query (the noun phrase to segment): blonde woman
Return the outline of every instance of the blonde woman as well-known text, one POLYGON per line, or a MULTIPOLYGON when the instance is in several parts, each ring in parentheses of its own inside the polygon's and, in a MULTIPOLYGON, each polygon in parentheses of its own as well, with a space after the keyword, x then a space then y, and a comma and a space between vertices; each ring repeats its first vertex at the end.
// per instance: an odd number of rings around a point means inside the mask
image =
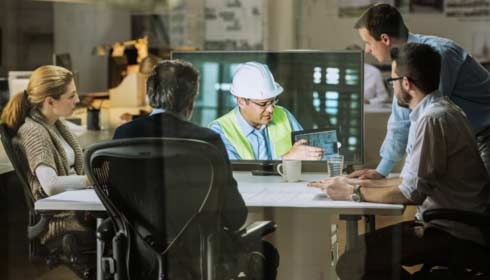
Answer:
MULTIPOLYGON (((43 198, 68 190, 84 189, 90 185, 83 173, 83 157, 82 150, 77 140, 69 131, 61 118, 70 116, 80 100, 74 82, 72 72, 62 67, 49 65, 40 67, 33 71, 26 90, 13 96, 5 108, 1 116, 1 122, 7 125, 19 141, 22 152, 27 160, 29 169, 27 176, 33 195, 36 200, 43 198)), ((81 244, 93 243, 95 236, 94 232, 95 226, 94 219, 85 213, 76 213, 67 211, 58 214, 50 220, 49 229, 40 239, 41 243, 49 245, 51 240, 72 231, 81 244)))
POLYGON ((71 116, 79 99, 72 73, 66 69, 61 67, 48 65, 37 68, 32 74, 26 90, 15 95, 9 102, 3 112, 1 119, 12 131, 16 132, 25 153, 31 171, 28 175, 33 194, 36 200, 68 190, 86 188, 89 184, 83 173, 83 156, 81 148, 77 140, 69 131, 60 118, 71 116))

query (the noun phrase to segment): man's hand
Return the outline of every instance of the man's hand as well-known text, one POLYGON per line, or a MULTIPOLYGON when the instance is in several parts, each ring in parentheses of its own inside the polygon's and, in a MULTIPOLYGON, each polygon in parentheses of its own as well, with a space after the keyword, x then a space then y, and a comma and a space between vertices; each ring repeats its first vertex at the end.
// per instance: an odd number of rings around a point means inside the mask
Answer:
POLYGON ((374 169, 361 169, 363 170, 359 170, 355 171, 348 175, 348 178, 369 179, 383 179, 386 177, 379 173, 374 169))
POLYGON ((282 159, 287 159, 308 160, 320 160, 322 157, 324 152, 322 148, 307 145, 307 140, 303 139, 301 139, 293 144, 292 149, 291 147, 290 151, 283 155, 282 159))
POLYGON ((353 185, 360 184, 369 180, 362 180, 355 178, 349 178, 345 176, 337 176, 335 177, 327 177, 323 179, 316 181, 317 182, 323 183, 326 184, 331 184, 334 182, 339 183, 339 182, 353 185))
POLYGON ((351 200, 352 194, 353 194, 354 186, 346 182, 345 177, 337 177, 325 179, 319 181, 307 183, 309 187, 316 187, 321 189, 333 200, 351 200))

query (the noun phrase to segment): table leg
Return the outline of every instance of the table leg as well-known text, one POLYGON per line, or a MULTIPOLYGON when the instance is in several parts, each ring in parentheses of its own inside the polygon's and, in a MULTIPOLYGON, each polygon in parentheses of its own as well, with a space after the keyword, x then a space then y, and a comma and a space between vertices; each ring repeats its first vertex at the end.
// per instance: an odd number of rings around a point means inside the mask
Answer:
POLYGON ((346 240, 345 249, 346 251, 352 248, 357 244, 358 238, 358 222, 361 218, 361 216, 357 215, 340 215, 339 218, 341 220, 345 220, 346 222, 346 240))
POLYGON ((373 215, 365 215, 365 231, 366 233, 373 232, 376 230, 375 220, 375 216, 373 215))
MULTIPOLYGON (((99 280, 103 280, 102 269, 102 241, 97 238, 96 239, 96 279, 99 280)), ((101 217, 97 217, 96 222, 97 229, 98 229, 103 220, 101 217)))

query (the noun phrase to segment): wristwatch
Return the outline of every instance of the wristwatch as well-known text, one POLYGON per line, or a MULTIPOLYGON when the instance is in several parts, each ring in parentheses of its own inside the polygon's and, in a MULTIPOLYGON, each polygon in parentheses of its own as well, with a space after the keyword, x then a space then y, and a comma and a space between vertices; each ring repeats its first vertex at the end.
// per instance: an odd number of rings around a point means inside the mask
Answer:
POLYGON ((360 189, 361 185, 360 184, 356 184, 355 186, 354 184, 353 192, 351 196, 352 201, 357 202, 362 202, 363 200, 362 195, 360 189))

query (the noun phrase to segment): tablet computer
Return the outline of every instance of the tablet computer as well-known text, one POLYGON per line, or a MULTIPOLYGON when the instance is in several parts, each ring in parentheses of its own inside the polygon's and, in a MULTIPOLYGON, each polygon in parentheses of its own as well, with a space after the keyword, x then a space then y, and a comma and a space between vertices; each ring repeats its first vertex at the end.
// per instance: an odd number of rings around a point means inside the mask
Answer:
POLYGON ((313 146, 320 147, 324 149, 324 153, 322 159, 322 160, 326 160, 328 156, 334 154, 338 154, 339 150, 337 132, 336 130, 322 128, 320 129, 311 129, 296 131, 292 131, 292 144, 301 139, 305 139, 308 141, 308 145, 313 146))

